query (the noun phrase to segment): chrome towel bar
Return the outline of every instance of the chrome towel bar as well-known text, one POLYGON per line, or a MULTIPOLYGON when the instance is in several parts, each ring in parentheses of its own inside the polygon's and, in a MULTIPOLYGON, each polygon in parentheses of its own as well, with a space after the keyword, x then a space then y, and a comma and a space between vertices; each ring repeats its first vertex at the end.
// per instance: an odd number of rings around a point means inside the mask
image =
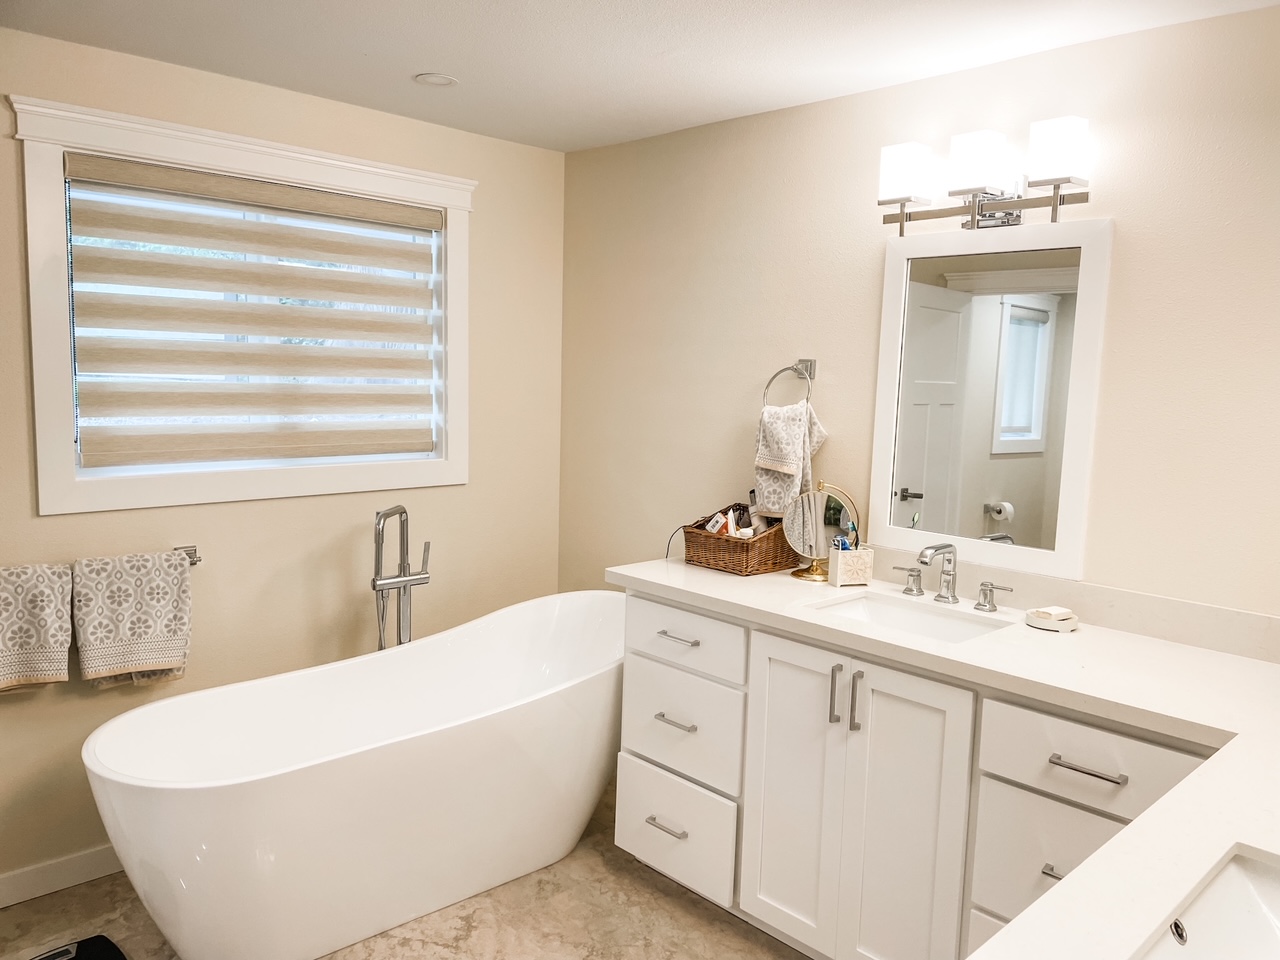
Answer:
POLYGON ((172 550, 185 553, 188 559, 189 565, 193 567, 201 562, 203 558, 198 554, 198 549, 196 545, 187 545, 183 546, 175 546, 172 550))

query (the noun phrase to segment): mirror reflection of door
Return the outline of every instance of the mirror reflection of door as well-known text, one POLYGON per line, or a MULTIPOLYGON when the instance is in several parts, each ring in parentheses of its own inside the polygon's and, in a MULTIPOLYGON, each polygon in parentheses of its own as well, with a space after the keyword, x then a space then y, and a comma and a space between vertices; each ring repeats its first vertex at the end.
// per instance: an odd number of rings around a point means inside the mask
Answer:
POLYGON ((892 524, 947 532, 954 528, 958 503, 964 384, 971 294, 911 281, 904 320, 903 346, 892 524))
POLYGON ((1056 543, 1063 446, 1079 266, 1079 247, 1063 249, 916 259, 910 261, 903 325, 898 414, 890 523, 930 531, 943 537, 984 538, 1049 550, 1056 543), (993 516, 987 504, 1014 504, 1013 515, 993 516))

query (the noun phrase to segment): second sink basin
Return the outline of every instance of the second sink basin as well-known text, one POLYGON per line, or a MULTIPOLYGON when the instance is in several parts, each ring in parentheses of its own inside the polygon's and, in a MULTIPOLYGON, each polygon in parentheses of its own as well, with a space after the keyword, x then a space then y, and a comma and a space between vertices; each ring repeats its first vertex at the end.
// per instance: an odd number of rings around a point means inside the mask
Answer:
POLYGON ((1228 861, 1201 892, 1192 899, 1179 915, 1176 933, 1172 926, 1161 933, 1152 947, 1139 955, 1142 960, 1269 960, 1280 956, 1280 866, 1239 853, 1228 861))
POLYGON ((922 602, 865 592, 852 596, 819 603, 813 606, 827 613, 851 620, 891 629, 945 642, 963 642, 1007 626, 1006 622, 959 610, 940 604, 926 605, 922 602))

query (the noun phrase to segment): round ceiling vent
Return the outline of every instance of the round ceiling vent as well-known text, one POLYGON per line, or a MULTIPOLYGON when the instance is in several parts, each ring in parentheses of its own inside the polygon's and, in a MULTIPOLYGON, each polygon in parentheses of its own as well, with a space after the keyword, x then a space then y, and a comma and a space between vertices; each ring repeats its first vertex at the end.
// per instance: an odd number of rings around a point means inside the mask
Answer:
POLYGON ((428 72, 418 74, 413 77, 414 82, 423 85, 441 87, 447 87, 457 85, 459 81, 455 77, 440 73, 428 72))

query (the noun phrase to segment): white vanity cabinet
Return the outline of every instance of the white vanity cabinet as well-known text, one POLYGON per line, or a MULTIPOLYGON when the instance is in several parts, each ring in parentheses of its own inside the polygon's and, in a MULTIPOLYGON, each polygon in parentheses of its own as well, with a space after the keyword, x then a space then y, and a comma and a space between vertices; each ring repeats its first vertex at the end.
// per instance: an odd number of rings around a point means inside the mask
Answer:
POLYGON ((1049 889, 1203 761, 1179 751, 1015 705, 989 700, 983 703, 979 756, 980 781, 966 956, 1049 889))
POLYGON ((962 898, 974 697, 971 692, 754 630, 751 637, 739 892, 740 909, 820 953, 841 960, 952 960, 957 954, 962 898))
POLYGON ((974 951, 1203 761, 1188 753, 997 699, 984 699, 975 758, 976 692, 706 613, 628 595, 615 842, 643 861, 711 900, 817 956, 840 960, 953 960, 974 951))

